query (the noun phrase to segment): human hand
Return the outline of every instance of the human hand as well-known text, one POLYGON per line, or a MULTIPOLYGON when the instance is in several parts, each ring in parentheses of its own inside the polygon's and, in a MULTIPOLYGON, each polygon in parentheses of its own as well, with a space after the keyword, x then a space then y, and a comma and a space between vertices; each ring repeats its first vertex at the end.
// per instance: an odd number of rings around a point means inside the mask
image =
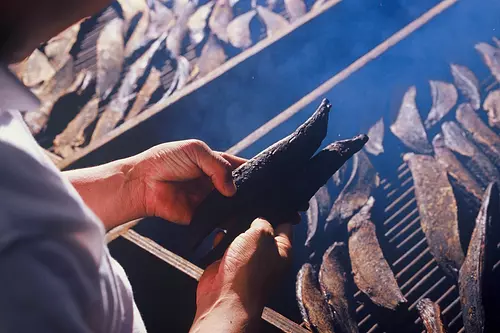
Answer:
POLYGON ((185 224, 189 223, 195 209, 214 187, 225 196, 231 196, 237 191, 232 178, 232 171, 247 160, 227 154, 213 151, 203 142, 196 140, 187 140, 162 144, 154 147, 132 158, 132 168, 130 172, 130 179, 139 180, 138 187, 144 191, 142 195, 144 215, 149 216, 157 216, 176 223, 185 224))
MULTIPOLYGON (((205 271, 199 282, 197 290, 197 311, 191 332, 256 332, 266 299, 271 291, 274 284, 288 265, 291 254, 292 224, 282 224, 274 230, 270 223, 262 219, 256 219, 252 224, 249 230, 237 237, 229 247, 222 259, 209 266, 205 271)), ((299 219, 298 214, 291 219, 299 219)))

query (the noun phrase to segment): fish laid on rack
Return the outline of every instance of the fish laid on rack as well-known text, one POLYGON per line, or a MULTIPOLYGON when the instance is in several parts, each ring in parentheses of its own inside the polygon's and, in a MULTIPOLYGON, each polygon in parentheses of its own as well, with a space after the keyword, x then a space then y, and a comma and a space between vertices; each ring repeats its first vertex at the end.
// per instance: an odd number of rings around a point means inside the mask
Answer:
POLYGON ((304 0, 284 0, 286 10, 289 16, 290 20, 290 22, 294 22, 295 21, 299 18, 306 14, 307 9, 304 0))
POLYGON ((349 221, 348 225, 349 241, 348 239, 349 254, 351 261, 354 280, 359 290, 368 296, 374 304, 391 310, 395 310, 401 305, 407 302, 399 287, 392 271, 384 256, 376 235, 376 228, 371 219, 371 210, 374 204, 374 200, 371 196, 365 206, 349 221))
POLYGON ((381 119, 374 124, 368 131, 368 136, 370 139, 365 146, 365 150, 369 153, 376 156, 384 152, 383 142, 384 136, 384 121, 382 117, 381 119))
POLYGON ((500 128, 500 90, 494 90, 489 93, 485 100, 483 104, 483 108, 488 114, 488 121, 490 126, 500 128))
POLYGON ((135 92, 137 88, 137 83, 144 75, 151 63, 151 61, 160 48, 166 37, 165 33, 152 44, 149 48, 135 63, 131 65, 128 71, 123 79, 119 88, 112 100, 108 105, 98 121, 95 129, 92 135, 92 141, 99 139, 111 131, 123 118, 131 100, 136 96, 135 92))
POLYGON ((212 0, 201 6, 194 12, 194 14, 189 17, 187 24, 188 28, 190 32, 190 37, 191 41, 194 45, 198 45, 205 37, 205 29, 208 23, 208 19, 211 13, 214 6, 214 1, 212 0))
POLYGON ((350 333, 357 333, 359 332, 356 320, 355 301, 353 297, 354 293, 351 289, 353 285, 347 247, 344 243, 335 243, 324 252, 319 273, 319 279, 320 287, 326 300, 332 311, 334 319, 334 326, 340 328, 335 332, 350 333))
POLYGON ((222 46, 219 43, 216 38, 211 34, 203 47, 200 56, 197 61, 195 71, 197 72, 194 76, 202 77, 206 75, 221 65, 226 61, 227 57, 222 46))
POLYGON ((37 49, 35 49, 25 62, 24 66, 24 70, 22 74, 22 80, 24 84, 28 87, 36 87, 48 82, 52 78, 53 78, 56 72, 46 55, 37 49))
POLYGON ((138 93, 137 92, 136 98, 132 106, 125 119, 127 121, 133 118, 143 111, 147 105, 151 98, 153 94, 159 87, 161 83, 160 78, 160 73, 156 68, 152 68, 144 84, 138 93))
POLYGON ((394 123, 390 127, 393 134, 397 137, 408 147, 418 153, 432 153, 432 148, 430 144, 418 110, 416 104, 415 97, 416 99, 416 87, 412 85, 404 95, 402 104, 400 108, 399 113, 394 123))
POLYGON ((335 201, 326 222, 325 229, 326 230, 331 227, 334 228, 350 219, 358 210, 366 204, 373 190, 379 185, 379 176, 368 157, 363 151, 362 151, 353 156, 353 166, 351 175, 347 183, 335 201))
POLYGON ((121 75, 125 56, 123 33, 124 23, 121 18, 115 18, 105 25, 98 38, 96 47, 97 55, 97 81, 96 90, 97 94, 102 101, 106 100, 119 80, 121 75))
POLYGON ((338 187, 339 187, 345 184, 348 179, 346 179, 347 177, 347 172, 349 168, 349 165, 352 165, 352 160, 348 161, 332 176, 333 183, 338 187))
POLYGON ((189 17, 193 14, 196 9, 196 3, 192 1, 187 1, 181 12, 179 13, 175 22, 166 39, 166 45, 167 49, 171 52, 174 57, 180 56, 182 49, 183 42, 185 37, 188 32, 188 23, 189 17))
POLYGON ((427 333, 446 333, 441 317, 441 311, 439 305, 433 302, 429 298, 424 298, 417 302, 417 308, 420 317, 426 329, 427 333))
POLYGON ((318 286, 315 272, 311 264, 307 263, 302 266, 297 276, 296 287, 296 295, 300 311, 303 319, 310 330, 314 332, 329 333, 334 333, 333 320, 333 315, 328 305, 325 300, 321 291, 318 286))
POLYGON ((221 40, 227 43, 229 42, 227 30, 228 25, 232 21, 233 17, 233 12, 229 2, 229 0, 216 0, 215 6, 213 10, 212 14, 209 19, 209 25, 211 32, 221 40))
POLYGON ((432 100, 432 107, 425 122, 425 127, 428 129, 435 125, 437 123, 444 117, 445 117, 457 102, 458 98, 458 94, 456 89, 454 85, 452 84, 440 81, 430 81, 432 100))
POLYGON ((190 76, 191 66, 189 62, 186 58, 182 56, 178 56, 176 60, 177 68, 173 79, 166 91, 158 103, 162 103, 174 92, 181 89, 189 82, 190 76))
POLYGON ((64 64, 65 59, 65 55, 70 53, 70 52, 77 40, 78 35, 80 31, 80 23, 71 26, 55 37, 50 40, 44 48, 44 52, 56 70, 60 69, 64 64))
POLYGON ((84 130, 97 118, 98 112, 99 98, 94 97, 83 107, 77 115, 68 125, 63 132, 56 136, 54 140, 54 152, 64 158, 71 156, 74 152, 74 148, 81 146, 85 141, 84 130))
POLYGON ((24 119, 30 130, 33 135, 40 133, 45 127, 47 123, 54 104, 58 101, 61 96, 76 89, 81 83, 79 79, 73 84, 72 84, 75 78, 74 63, 72 56, 67 53, 65 63, 50 80, 43 85, 41 94, 41 98, 43 101, 39 109, 28 112, 24 115, 24 119))
POLYGON ((492 267, 489 263, 491 261, 490 257, 496 249, 497 244, 488 241, 493 228, 497 228, 500 222, 499 201, 499 193, 496 185, 490 184, 486 190, 482 206, 476 220, 476 224, 469 245, 466 258, 460 270, 459 285, 460 302, 462 307, 462 314, 464 326, 466 332, 484 332, 487 321, 483 304, 483 292, 488 292, 488 290, 483 290, 483 285, 491 271, 492 267))
POLYGON ((484 193, 483 189, 472 174, 468 171, 456 157, 452 151, 446 147, 442 134, 437 134, 432 141, 436 160, 448 173, 454 182, 460 189, 462 193, 467 195, 468 201, 472 202, 474 206, 479 207, 484 193))
POLYGON ((481 97, 479 87, 479 82, 477 78, 473 72, 469 68, 455 64, 451 64, 451 72, 453 76, 455 84, 463 95, 467 98, 474 110, 480 109, 481 105, 481 97))
POLYGON ((497 81, 500 82, 500 49, 490 45, 486 43, 479 43, 475 45, 476 50, 480 52, 482 56, 483 60, 488 67, 490 71, 497 81))
POLYGON ((261 6, 257 6, 256 9, 259 16, 263 22, 266 28, 266 33, 268 37, 275 35, 280 31, 282 31, 289 26, 289 22, 285 18, 278 14, 266 8, 261 6))
POLYGON ((228 24, 227 29, 227 36, 229 41, 234 47, 242 49, 246 49, 252 45, 252 41, 250 27, 250 23, 256 14, 256 10, 251 10, 248 12, 243 14, 236 17, 228 24))
POLYGON ((316 11, 320 9, 331 0, 316 0, 312 6, 311 9, 311 11, 316 11))
POLYGON ((175 23, 175 15, 162 1, 158 0, 147 0, 151 1, 151 5, 149 19, 149 23, 146 32, 146 40, 149 41, 159 38, 163 33, 168 33, 175 23))
POLYGON ((125 58, 129 57, 136 51, 146 44, 146 33, 149 25, 150 19, 150 10, 148 6, 146 6, 140 10, 142 11, 137 12, 133 18, 129 21, 126 21, 127 29, 133 29, 133 31, 127 33, 131 35, 126 42, 125 49, 125 58))
POLYGON ((117 0, 122 9, 123 15, 126 21, 130 21, 137 13, 145 11, 147 8, 147 0, 117 0))
POLYGON ((420 219, 420 223, 423 231, 426 237, 429 248, 436 261, 447 274, 455 279, 458 279, 458 273, 464 259, 464 254, 461 246, 459 233, 457 209, 457 205, 451 184, 449 183, 446 172, 436 160, 432 156, 409 153, 404 156, 404 160, 408 165, 411 171, 415 188, 415 193, 420 219))
POLYGON ((483 186, 487 186, 491 182, 500 182, 500 175, 498 170, 495 166, 481 150, 468 139, 462 129, 454 122, 446 122, 441 126, 445 144, 448 148, 457 153, 464 159, 466 160, 465 165, 477 178, 483 186))
POLYGON ((456 114, 456 118, 458 122, 470 135, 475 143, 480 147, 490 160, 494 162, 496 166, 500 168, 500 137, 487 126, 475 112, 470 104, 461 104, 457 109, 456 114))
POLYGON ((309 208, 306 213, 307 225, 307 234, 305 244, 306 247, 311 247, 312 241, 317 235, 318 226, 320 222, 320 220, 325 218, 328 213, 331 203, 331 199, 326 186, 322 186, 314 196, 310 199, 309 204, 309 208))

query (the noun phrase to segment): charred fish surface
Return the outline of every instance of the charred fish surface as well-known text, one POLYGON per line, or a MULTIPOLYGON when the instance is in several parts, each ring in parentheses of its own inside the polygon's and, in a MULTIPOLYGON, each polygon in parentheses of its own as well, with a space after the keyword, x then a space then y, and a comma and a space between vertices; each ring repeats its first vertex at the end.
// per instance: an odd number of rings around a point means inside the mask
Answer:
POLYGON ((489 44, 485 43, 478 43, 475 47, 481 54, 485 63, 494 77, 495 77, 498 82, 500 82, 500 49, 494 47, 489 44))
POLYGON ((368 131, 368 135, 370 139, 368 143, 365 146, 365 150, 369 153, 376 156, 384 152, 383 142, 384 136, 384 122, 382 118, 374 124, 368 131))
POLYGON ((432 153, 432 148, 428 140, 427 135, 417 108, 415 99, 416 97, 416 86, 411 86, 403 97, 403 101, 396 120, 390 127, 393 134, 397 137, 408 147, 418 153, 432 153))
POLYGON ((384 256, 377 238, 375 225, 371 221, 371 210, 374 204, 374 200, 371 196, 365 206, 349 221, 348 226, 349 239, 348 244, 350 257, 354 276, 354 280, 359 290, 366 294, 374 304, 391 310, 395 310, 402 304, 408 302, 402 294, 392 271, 384 256))
POLYGON ((335 320, 333 325, 340 328, 340 332, 345 333, 357 333, 359 332, 355 316, 355 302, 353 298, 353 292, 350 288, 353 284, 349 262, 347 246, 343 243, 335 243, 327 249, 323 256, 322 262, 319 273, 319 279, 320 287, 327 302, 331 308, 335 320))
POLYGON ((458 94, 456 89, 454 85, 449 83, 438 81, 430 81, 431 91, 433 101, 431 109, 427 118, 425 122, 425 126, 428 130, 430 128, 440 121, 453 107, 457 102, 458 98, 458 94))
POLYGON ((347 221, 362 207, 366 204, 372 192, 379 184, 379 178, 376 170, 365 153, 362 151, 353 156, 353 169, 349 180, 335 201, 328 217, 327 218, 327 225, 325 226, 325 230, 331 225, 335 227, 347 221))
POLYGON ((473 72, 469 68, 455 64, 451 64, 451 72, 454 78, 455 84, 461 92, 469 101, 474 110, 478 110, 481 106, 481 98, 479 88, 479 82, 477 78, 473 72))
POLYGON ((421 227, 426 237, 429 248, 436 261, 446 273, 455 279, 458 279, 458 272, 464 259, 464 254, 461 246, 458 227, 457 205, 455 199, 452 187, 448 180, 446 172, 441 166, 433 157, 425 155, 418 155, 410 153, 405 155, 404 159, 407 163, 411 171, 414 182, 416 199, 420 217, 421 227))
POLYGON ((461 104, 457 109, 456 114, 456 118, 458 122, 470 135, 474 141, 495 164, 498 167, 500 167, 500 137, 489 128, 479 117, 470 104, 461 104))
POLYGON ((488 121, 490 126, 500 128, 500 90, 494 90, 489 93, 485 100, 483 104, 483 108, 488 114, 488 121))
POLYGON ((228 24, 227 29, 227 36, 229 41, 234 47, 242 49, 246 49, 252 45, 252 41, 250 27, 250 23, 256 14, 256 10, 252 10, 236 17, 228 24))
POLYGON ((266 33, 268 37, 272 36, 289 26, 288 21, 280 15, 273 12, 273 11, 261 6, 257 6, 256 10, 259 16, 263 21, 266 28, 266 33))
POLYGON ((301 314, 304 320, 313 332, 324 333, 334 333, 333 320, 333 316, 318 286, 317 281, 313 267, 308 262, 302 266, 297 276, 296 287, 296 296, 301 314))
POLYGON ((469 193, 473 198, 474 204, 479 207, 484 193, 483 189, 472 174, 468 171, 456 157, 451 150, 446 147, 442 134, 437 134, 433 140, 433 145, 436 159, 438 162, 456 182, 460 187, 462 191, 469 193))
POLYGON ((489 258, 492 254, 491 250, 495 250, 497 244, 488 244, 488 237, 491 228, 498 227, 493 225, 499 223, 500 214, 499 211, 499 193, 496 185, 490 184, 486 190, 482 206, 480 211, 476 220, 476 225, 471 238, 465 260, 460 270, 459 283, 459 288, 460 300, 462 307, 462 315, 466 332, 470 332, 479 333, 484 331, 486 323, 485 312, 483 305, 483 284, 489 268, 487 264, 489 258))
POLYGON ((466 165, 472 173, 476 176, 483 186, 487 186, 491 182, 500 182, 500 175, 498 170, 490 160, 480 151, 478 147, 468 140, 465 134, 459 126, 454 122, 445 122, 442 126, 442 131, 445 143, 448 148, 457 153, 467 160, 466 165))
POLYGON ((441 311, 439 305, 433 302, 429 298, 425 298, 418 301, 417 305, 417 309, 424 325, 426 329, 427 333, 446 333, 442 322, 441 315, 441 311))

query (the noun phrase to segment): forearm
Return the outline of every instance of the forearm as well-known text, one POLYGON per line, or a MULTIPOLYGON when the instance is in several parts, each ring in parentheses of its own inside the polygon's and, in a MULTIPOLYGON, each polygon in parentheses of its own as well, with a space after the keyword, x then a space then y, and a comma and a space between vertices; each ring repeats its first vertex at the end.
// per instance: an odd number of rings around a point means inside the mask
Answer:
POLYGON ((144 216, 144 205, 143 198, 144 190, 139 179, 132 179, 130 171, 133 167, 132 159, 123 159, 99 166, 63 172, 76 189, 87 205, 102 221, 107 231, 124 223, 144 216))

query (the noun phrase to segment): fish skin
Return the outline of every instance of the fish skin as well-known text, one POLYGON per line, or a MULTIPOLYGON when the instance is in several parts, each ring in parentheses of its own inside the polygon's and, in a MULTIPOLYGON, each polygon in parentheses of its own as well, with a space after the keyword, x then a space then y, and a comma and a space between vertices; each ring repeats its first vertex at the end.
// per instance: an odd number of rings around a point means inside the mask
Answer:
POLYGON ((27 59, 24 66, 24 71, 22 76, 22 80, 24 84, 28 87, 35 87, 44 83, 46 83, 55 76, 56 72, 55 68, 52 65, 46 55, 37 49, 35 49, 32 53, 27 59))
POLYGON ((351 160, 347 162, 332 176, 332 179, 334 183, 337 187, 339 187, 344 184, 345 184, 346 180, 346 174, 349 167, 349 163, 350 165, 352 161, 351 160))
POLYGON ((69 54, 71 50, 76 42, 80 29, 80 23, 71 26, 55 37, 50 40, 45 47, 44 51, 56 71, 61 68, 64 64, 65 54, 69 54))
POLYGON ((395 310, 407 301, 402 294, 392 271, 384 256, 376 235, 376 228, 371 219, 371 210, 374 204, 374 198, 371 196, 365 206, 349 221, 347 226, 349 235, 348 245, 350 258, 355 282, 360 291, 367 295, 371 300, 375 304, 390 310, 395 310))
MULTIPOLYGON (((130 37, 127 41, 125 47, 125 58, 129 58, 132 54, 146 44, 147 40, 146 37, 146 33, 148 29, 150 20, 150 10, 147 6, 135 15, 141 15, 141 16, 130 37)), ((131 21, 126 21, 127 28, 130 25, 131 21)))
POLYGON ((404 160, 408 165, 412 174, 415 190, 415 195, 420 217, 420 223, 423 231, 426 237, 429 248, 436 261, 447 274, 456 280, 458 277, 458 273, 464 259, 464 254, 461 246, 459 232, 457 210, 457 205, 451 184, 449 183, 446 172, 436 160, 432 156, 409 153, 404 156, 404 160))
POLYGON ((229 0, 216 0, 216 2, 212 14, 209 19, 209 26, 213 34, 218 37, 222 41, 228 43, 229 41, 227 30, 229 24, 233 18, 233 12, 229 2, 229 0))
POLYGON ((474 110, 480 109, 481 105, 481 97, 479 87, 479 82, 477 78, 473 72, 467 67, 455 64, 450 65, 452 75, 454 79, 455 84, 463 95, 468 99, 470 103, 474 110))
POLYGON ((307 227, 306 240, 303 246, 311 247, 313 239, 316 236, 319 222, 319 211, 318 202, 316 196, 313 196, 309 202, 309 207, 306 213, 307 227))
POLYGON ((466 167, 476 176, 483 186, 487 186, 491 181, 500 182, 500 175, 497 168, 494 165, 480 150, 477 146, 472 143, 466 136, 462 129, 454 122, 445 122, 442 126, 442 132, 446 146, 453 151, 463 156, 467 160, 466 167))
POLYGON ((205 4, 197 9, 194 14, 189 17, 187 24, 188 28, 190 32, 190 38, 193 44, 197 45, 204 39, 205 33, 205 29, 208 23, 208 19, 211 13, 214 6, 214 1, 210 1, 205 4))
POLYGON ((489 44, 485 43, 479 43, 475 45, 475 49, 482 55, 483 60, 489 69, 492 74, 499 83, 500 81, 500 49, 494 47, 489 44))
POLYGON ((199 58, 198 58, 196 66, 199 73, 198 74, 199 77, 203 77, 221 65, 226 61, 227 57, 222 46, 221 46, 213 35, 210 35, 206 43, 203 47, 199 58))
POLYGON ((350 289, 353 284, 349 262, 348 251, 347 247, 345 243, 335 243, 325 251, 322 259, 322 263, 320 267, 319 278, 320 287, 327 302, 331 308, 333 314, 335 327, 339 327, 339 331, 343 333, 357 333, 359 332, 356 320, 355 301, 353 298, 354 292, 350 289))
POLYGON ((433 140, 433 145, 435 154, 435 158, 438 162, 459 185, 460 185, 461 189, 471 194, 474 198, 474 202, 479 206, 484 192, 482 186, 477 182, 475 178, 463 165, 456 157, 451 150, 446 147, 442 134, 437 134, 433 140))
POLYGON ((266 32, 268 37, 275 35, 279 32, 284 30, 289 26, 289 22, 283 17, 266 8, 261 6, 257 6, 256 8, 258 15, 262 20, 266 28, 266 32))
POLYGON ((429 81, 431 88, 431 93, 433 101, 432 107, 424 124, 427 129, 429 129, 441 120, 456 104, 458 99, 458 95, 457 90, 453 84, 448 83, 440 81, 433 81, 429 81))
POLYGON ((252 10, 236 17, 228 24, 227 29, 227 36, 229 41, 234 47, 242 49, 246 49, 252 45, 251 33, 250 28, 250 23, 256 14, 256 10, 252 10))
POLYGON ((149 22, 146 33, 146 40, 150 41, 158 38, 164 33, 168 33, 175 23, 175 16, 172 10, 165 6, 161 1, 157 0, 152 0, 152 8, 149 13, 149 22))
POLYGON ((84 130, 97 118, 98 112, 99 99, 96 96, 87 103, 77 115, 68 125, 63 132, 56 136, 54 140, 54 152, 60 155, 65 159, 74 153, 74 148, 82 145, 85 141, 84 130))
POLYGON ((441 317, 441 311, 439 305, 433 302, 429 298, 425 298, 418 301, 417 305, 417 309, 424 325, 426 329, 427 333, 447 333, 443 325, 441 317))
POLYGON ((124 62, 125 52, 123 34, 124 24, 123 20, 119 18, 115 18, 105 25, 98 38, 96 47, 97 57, 97 83, 96 88, 97 94, 102 101, 107 99, 120 78, 124 62))
POLYGON ((146 0, 117 0, 121 7, 123 12, 124 17, 126 21, 130 21, 138 12, 142 12, 148 9, 147 3, 146 0))
POLYGON ((286 10, 290 18, 290 22, 292 22, 292 23, 307 13, 305 2, 302 0, 284 0, 286 10))
POLYGON ((490 126, 500 128, 500 89, 496 90, 490 92, 486 98, 483 104, 483 108, 488 114, 488 121, 490 126))
POLYGON ((360 209, 367 203, 371 194, 372 190, 379 186, 379 179, 378 174, 366 154, 362 151, 353 156, 353 166, 350 178, 344 188, 335 201, 326 222, 325 231, 332 225, 335 227, 347 221, 360 209))
POLYGON ((192 1, 187 1, 181 12, 178 14, 177 19, 175 23, 169 33, 166 39, 166 45, 167 49, 171 52, 174 57, 180 56, 183 42, 185 37, 188 32, 188 23, 189 17, 193 14, 196 9, 196 4, 192 1))
POLYGON ((151 97, 160 85, 160 72, 153 67, 144 84, 136 96, 135 100, 132 107, 126 116, 125 121, 127 121, 133 118, 139 114, 147 105, 151 98, 151 97))
POLYGON ((302 266, 297 276, 296 287, 296 295, 302 317, 312 331, 313 330, 319 333, 334 333, 333 320, 333 316, 318 286, 314 270, 311 264, 307 263, 302 266))
POLYGON ((476 144, 480 146, 488 157, 494 162, 497 167, 500 167, 500 137, 489 128, 481 119, 473 109, 470 104, 461 104, 457 109, 456 114, 456 118, 458 122, 470 135, 476 144))
POLYGON ((408 147, 418 153, 432 153, 432 148, 430 144, 418 110, 416 104, 415 98, 416 98, 416 86, 411 86, 404 95, 402 104, 399 111, 396 121, 390 126, 392 133, 397 137, 408 147))
POLYGON ((365 150, 369 153, 376 156, 384 152, 383 142, 384 136, 384 122, 382 117, 370 128, 368 132, 368 136, 370 139, 365 146, 365 150))
POLYGON ((465 331, 477 333, 484 332, 487 321, 483 304, 483 284, 491 268, 488 264, 490 257, 496 249, 496 244, 492 244, 488 242, 488 238, 492 236, 490 229, 497 228, 500 221, 499 205, 500 207, 498 187, 492 183, 486 189, 481 209, 476 220, 476 225, 473 232, 465 260, 460 270, 459 285, 460 302, 462 306, 462 314, 465 331))

